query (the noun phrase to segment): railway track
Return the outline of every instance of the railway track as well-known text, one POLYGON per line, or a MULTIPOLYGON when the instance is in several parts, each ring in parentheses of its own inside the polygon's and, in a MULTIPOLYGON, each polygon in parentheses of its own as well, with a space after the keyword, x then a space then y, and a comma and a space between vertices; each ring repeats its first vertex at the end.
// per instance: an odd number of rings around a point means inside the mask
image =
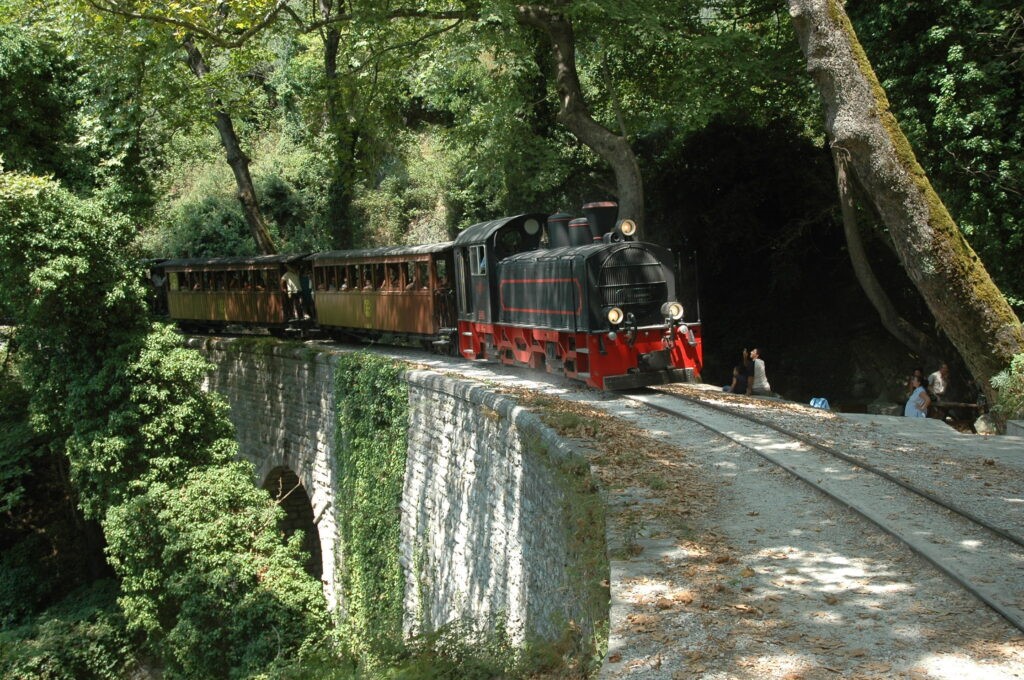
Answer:
POLYGON ((926 559, 1020 630, 1024 632, 1024 539, 1017 530, 984 518, 963 503, 950 502, 925 489, 869 464, 850 453, 813 437, 748 413, 706 402, 696 395, 651 389, 622 396, 666 414, 693 422, 734 442, 787 471, 866 518, 926 559))

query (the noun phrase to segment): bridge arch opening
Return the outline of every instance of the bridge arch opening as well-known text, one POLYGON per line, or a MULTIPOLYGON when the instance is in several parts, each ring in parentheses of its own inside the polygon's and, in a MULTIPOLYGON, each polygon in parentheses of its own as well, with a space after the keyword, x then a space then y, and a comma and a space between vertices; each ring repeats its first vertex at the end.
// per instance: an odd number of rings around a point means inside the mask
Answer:
POLYGON ((263 486, 284 511, 286 516, 279 522, 279 527, 289 537, 298 532, 302 532, 302 548, 309 556, 305 566, 306 572, 321 581, 323 574, 323 561, 319 533, 314 520, 314 514, 309 495, 294 471, 284 467, 277 467, 270 471, 263 486))

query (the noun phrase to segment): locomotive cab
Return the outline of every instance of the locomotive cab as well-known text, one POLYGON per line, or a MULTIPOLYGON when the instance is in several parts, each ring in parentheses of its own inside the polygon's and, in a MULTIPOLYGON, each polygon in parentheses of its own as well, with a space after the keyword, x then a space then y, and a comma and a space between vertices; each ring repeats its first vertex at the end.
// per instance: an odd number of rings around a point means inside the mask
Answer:
POLYGON ((546 217, 542 214, 524 214, 477 224, 465 229, 454 241, 456 285, 458 292, 458 318, 468 322, 491 323, 498 319, 498 291, 494 272, 499 261, 520 252, 539 249, 542 235, 542 225, 546 217))

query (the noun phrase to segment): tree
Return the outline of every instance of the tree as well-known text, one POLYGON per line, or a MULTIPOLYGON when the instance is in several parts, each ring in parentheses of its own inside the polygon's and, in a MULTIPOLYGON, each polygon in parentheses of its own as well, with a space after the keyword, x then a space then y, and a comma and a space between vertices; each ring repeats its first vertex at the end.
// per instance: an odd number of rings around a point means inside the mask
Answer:
POLYGON ((576 45, 572 22, 559 8, 555 10, 541 5, 518 5, 517 10, 521 22, 546 32, 551 43, 555 62, 555 81, 560 103, 557 119, 583 143, 589 147, 612 167, 616 180, 620 215, 634 219, 642 231, 644 219, 643 181, 636 158, 624 129, 617 135, 596 121, 587 107, 576 66, 576 45))
MULTIPOLYGON (((258 204, 256 192, 249 168, 250 158, 243 152, 231 118, 218 101, 214 106, 215 125, 226 153, 226 159, 233 172, 237 187, 237 196, 250 231, 262 254, 275 254, 276 249, 258 204)), ((182 45, 186 52, 188 65, 195 76, 201 80, 208 75, 209 69, 201 51, 197 46, 192 35, 187 35, 182 41, 182 45)))
POLYGON ((1016 0, 937 0, 927 3, 853 1, 846 3, 848 12, 906 134, 960 228, 1018 314, 1024 309, 1024 269, 1018 265, 1024 256, 1024 64, 1020 57, 1024 43, 1024 10, 1016 0))
MULTIPOLYGON (((231 117, 229 104, 222 95, 226 78, 214 79, 201 42, 205 40, 216 49, 240 48, 274 21, 284 4, 279 2, 267 5, 258 1, 250 4, 182 5, 175 3, 167 7, 116 0, 84 0, 83 11, 115 18, 109 22, 95 22, 122 35, 113 37, 111 41, 119 49, 128 51, 140 34, 157 44, 173 39, 185 54, 185 62, 193 75, 197 78, 205 100, 207 117, 213 119, 236 183, 238 199, 247 224, 260 251, 266 254, 276 253, 276 247, 258 205, 255 189, 249 169, 250 159, 243 151, 231 117)), ((231 64, 236 71, 228 75, 237 76, 245 73, 245 59, 235 57, 231 64)))
POLYGON ((849 165, 889 231, 902 264, 950 341, 955 345, 977 382, 991 394, 990 379, 1009 364, 1014 355, 1024 350, 1024 329, 970 246, 928 180, 890 109, 884 92, 842 6, 835 0, 789 0, 790 12, 807 67, 822 96, 826 111, 825 127, 833 147, 848 155, 849 165))

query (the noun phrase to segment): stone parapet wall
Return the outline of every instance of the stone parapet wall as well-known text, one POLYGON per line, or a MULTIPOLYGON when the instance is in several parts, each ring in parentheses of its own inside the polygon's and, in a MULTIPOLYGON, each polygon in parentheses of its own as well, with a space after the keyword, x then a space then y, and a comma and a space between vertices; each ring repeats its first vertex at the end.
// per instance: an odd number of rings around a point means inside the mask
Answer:
MULTIPOLYGON (((409 389, 408 453, 401 506, 401 561, 405 578, 404 629, 410 635, 456 624, 479 631, 504 630, 513 642, 559 639, 569 630, 586 642, 607 617, 607 563, 605 555, 603 509, 586 462, 534 415, 480 385, 423 371, 404 373, 409 389)), ((309 496, 320 542, 325 593, 333 608, 341 595, 335 589, 337 531, 333 453, 336 425, 334 390, 335 353, 290 344, 193 338, 187 344, 199 350, 216 365, 206 387, 227 396, 237 433, 240 455, 255 465, 260 486, 280 467, 294 471, 309 496)))
POLYGON ((500 624, 516 643, 531 636, 547 640, 559 638, 571 624, 585 639, 607 614, 607 594, 599 584, 607 578, 602 511, 590 474, 588 464, 536 417, 511 401, 477 385, 424 372, 407 373, 410 389, 410 439, 402 506, 402 559, 406 574, 407 633, 428 632, 454 622, 490 628, 500 624), (601 522, 600 526, 576 526, 576 521, 601 522))

